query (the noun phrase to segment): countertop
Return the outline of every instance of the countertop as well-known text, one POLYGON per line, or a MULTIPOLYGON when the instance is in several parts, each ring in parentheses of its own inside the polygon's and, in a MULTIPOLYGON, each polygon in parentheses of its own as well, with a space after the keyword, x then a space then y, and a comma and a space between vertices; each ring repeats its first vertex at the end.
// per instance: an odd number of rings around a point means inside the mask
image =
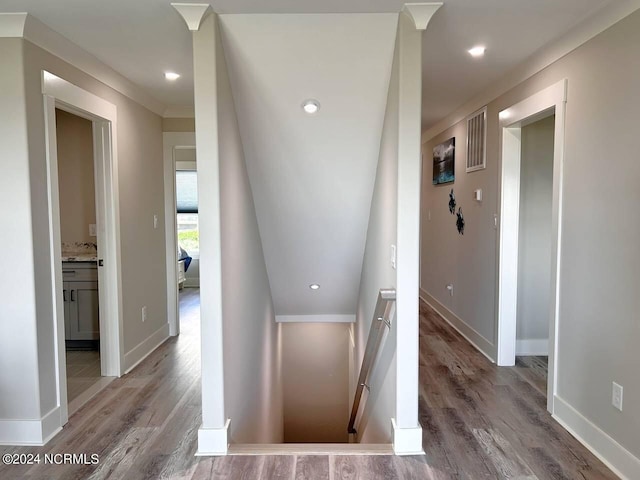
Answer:
POLYGON ((97 262, 97 256, 94 254, 81 253, 79 254, 63 253, 62 258, 62 262, 93 262, 93 263, 97 262))

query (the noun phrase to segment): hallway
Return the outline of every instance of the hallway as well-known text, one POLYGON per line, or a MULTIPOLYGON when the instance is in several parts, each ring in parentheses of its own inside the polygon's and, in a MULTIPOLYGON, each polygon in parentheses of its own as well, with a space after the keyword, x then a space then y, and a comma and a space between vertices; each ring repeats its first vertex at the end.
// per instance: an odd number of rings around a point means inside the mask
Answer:
POLYGON ((45 447, 2 447, 0 453, 82 453, 99 455, 99 465, 64 465, 0 466, 0 479, 159 479, 352 479, 486 479, 506 478, 549 479, 601 479, 616 478, 607 468, 550 418, 545 409, 545 397, 533 385, 531 374, 524 363, 513 368, 497 368, 476 351, 432 310, 421 302, 420 345, 420 418, 423 428, 424 457, 358 456, 257 456, 195 457, 198 428, 200 424, 200 399, 199 308, 197 290, 187 288, 181 295, 181 335, 169 339, 130 374, 115 380, 99 395, 73 415, 64 430, 45 447))

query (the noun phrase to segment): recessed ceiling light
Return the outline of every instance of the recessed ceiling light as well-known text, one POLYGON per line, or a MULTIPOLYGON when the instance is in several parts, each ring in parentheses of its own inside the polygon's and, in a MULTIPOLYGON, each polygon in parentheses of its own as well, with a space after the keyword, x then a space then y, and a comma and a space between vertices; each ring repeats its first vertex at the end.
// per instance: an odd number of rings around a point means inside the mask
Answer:
POLYGON ((309 288, 313 290, 317 290, 321 287, 320 286, 319 284, 311 284, 310 283, 309 288))
POLYGON ((320 105, 318 101, 313 99, 308 99, 303 102, 302 107, 304 111, 308 114, 313 114, 317 113, 320 107, 320 105))
POLYGON ((172 72, 166 72, 165 75, 166 80, 173 81, 177 80, 180 76, 179 74, 172 72))
POLYGON ((476 46, 467 51, 472 55, 470 56, 477 57, 481 57, 485 54, 486 48, 483 46, 476 46))

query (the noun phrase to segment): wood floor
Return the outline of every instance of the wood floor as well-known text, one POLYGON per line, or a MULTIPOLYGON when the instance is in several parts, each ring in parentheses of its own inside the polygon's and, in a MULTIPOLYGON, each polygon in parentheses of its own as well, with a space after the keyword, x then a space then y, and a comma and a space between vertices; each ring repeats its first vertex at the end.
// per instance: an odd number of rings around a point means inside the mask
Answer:
POLYGON ((421 305, 420 346, 420 420, 423 427, 423 446, 428 455, 412 457, 376 456, 257 456, 195 457, 200 414, 198 290, 186 289, 181 294, 181 335, 166 342, 130 374, 115 380, 100 394, 71 417, 68 425, 45 447, 1 448, 0 453, 82 453, 99 455, 99 465, 66 465, 0 466, 0 479, 248 479, 363 479, 367 480, 420 479, 603 479, 616 478, 609 470, 556 423, 545 411, 545 397, 539 388, 545 381, 535 380, 538 367, 533 368, 524 361, 512 368, 497 368, 476 351, 426 305, 421 305))
POLYGON ((98 382, 101 378, 100 353, 97 351, 75 351, 71 350, 66 352, 67 380, 67 388, 68 402, 72 401, 85 391, 98 382))

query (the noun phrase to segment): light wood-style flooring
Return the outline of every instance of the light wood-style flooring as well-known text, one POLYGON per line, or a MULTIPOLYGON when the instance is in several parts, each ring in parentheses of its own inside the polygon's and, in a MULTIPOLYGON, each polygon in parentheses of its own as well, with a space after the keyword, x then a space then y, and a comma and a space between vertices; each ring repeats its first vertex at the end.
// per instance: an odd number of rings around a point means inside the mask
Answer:
POLYGON ((71 402, 101 379, 100 354, 98 351, 80 351, 70 350, 66 352, 67 389, 68 401, 71 402))
POLYGON ((99 465, 72 465, 0 466, 1 479, 230 479, 363 479, 367 480, 420 479, 566 479, 599 480, 616 478, 609 470, 549 416, 545 408, 545 396, 534 383, 544 386, 544 380, 535 380, 537 372, 524 362, 512 368, 497 368, 476 351, 429 307, 421 304, 420 345, 420 420, 423 427, 423 445, 427 455, 414 457, 317 455, 313 456, 257 456, 195 457, 200 414, 198 290, 186 289, 181 294, 181 335, 167 341, 130 374, 111 382, 108 387, 71 417, 68 425, 45 447, 1 448, 0 453, 97 453, 100 459, 99 465))

